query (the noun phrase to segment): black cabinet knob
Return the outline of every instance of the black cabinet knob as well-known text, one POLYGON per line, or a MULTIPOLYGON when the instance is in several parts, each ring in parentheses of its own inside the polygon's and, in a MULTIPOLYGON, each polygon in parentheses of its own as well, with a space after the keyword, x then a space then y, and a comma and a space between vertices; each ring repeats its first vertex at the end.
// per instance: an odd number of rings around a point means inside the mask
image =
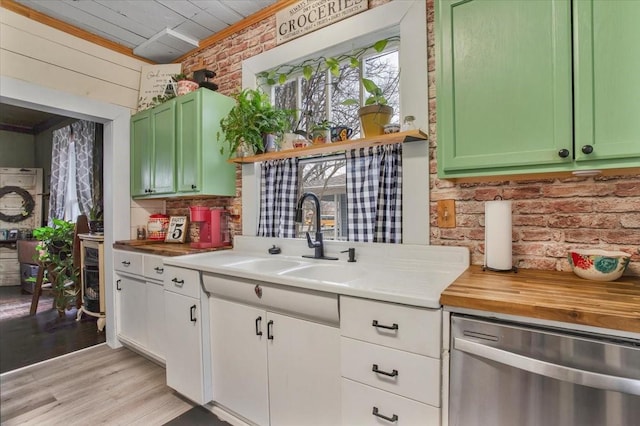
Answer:
POLYGON ((198 187, 194 184, 192 184, 191 187, 191 189, 195 189, 198 187))
POLYGON ((587 154, 591 154, 593 151, 593 146, 589 145, 584 145, 581 149, 582 153, 587 154))
POLYGON ((562 149, 558 151, 558 153, 559 157, 563 158, 567 158, 570 154, 570 151, 566 149, 562 149))

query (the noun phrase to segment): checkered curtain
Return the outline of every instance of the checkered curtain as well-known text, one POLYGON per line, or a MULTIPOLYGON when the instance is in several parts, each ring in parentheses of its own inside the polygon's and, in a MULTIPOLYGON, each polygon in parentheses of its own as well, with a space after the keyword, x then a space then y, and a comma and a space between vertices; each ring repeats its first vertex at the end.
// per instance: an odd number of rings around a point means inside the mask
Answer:
POLYGON ((289 238, 295 237, 295 215, 298 191, 298 158, 275 160, 262 162, 261 169, 261 185, 260 216, 258 230, 258 236, 270 237, 289 238))
POLYGON ((402 144, 393 144, 350 150, 347 154, 347 194, 348 216, 348 241, 398 243, 402 243, 402 144))

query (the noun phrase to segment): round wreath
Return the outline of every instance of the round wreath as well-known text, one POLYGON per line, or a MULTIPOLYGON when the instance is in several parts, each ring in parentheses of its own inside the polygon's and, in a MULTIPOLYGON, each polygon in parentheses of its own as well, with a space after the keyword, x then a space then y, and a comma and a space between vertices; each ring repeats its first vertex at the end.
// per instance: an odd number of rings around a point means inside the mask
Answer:
POLYGON ((20 214, 14 215, 7 215, 1 212, 0 213, 0 220, 7 222, 14 223, 20 222, 27 219, 33 212, 35 206, 35 202, 33 198, 29 192, 22 188, 14 186, 6 186, 1 188, 0 189, 0 198, 6 195, 11 193, 15 193, 22 197, 23 201, 22 204, 23 210, 20 214))

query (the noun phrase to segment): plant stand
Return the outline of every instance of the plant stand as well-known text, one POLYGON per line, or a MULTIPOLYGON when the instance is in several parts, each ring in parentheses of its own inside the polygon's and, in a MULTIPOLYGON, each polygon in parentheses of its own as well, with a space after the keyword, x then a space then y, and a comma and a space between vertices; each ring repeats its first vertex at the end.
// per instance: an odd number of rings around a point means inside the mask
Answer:
POLYGON ((81 292, 82 306, 78 309, 76 321, 80 321, 83 313, 98 318, 97 323, 98 332, 103 332, 106 323, 105 306, 104 263, 104 237, 100 235, 90 234, 79 234, 80 243, 81 267, 81 292))

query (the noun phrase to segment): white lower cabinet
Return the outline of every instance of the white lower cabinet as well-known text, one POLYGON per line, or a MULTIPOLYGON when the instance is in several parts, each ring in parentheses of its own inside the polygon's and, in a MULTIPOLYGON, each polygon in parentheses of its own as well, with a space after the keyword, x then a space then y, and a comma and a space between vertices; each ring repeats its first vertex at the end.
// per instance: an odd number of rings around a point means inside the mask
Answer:
POLYGON ((441 419, 440 373, 441 369, 441 330, 442 310, 419 308, 384 302, 341 296, 340 303, 342 394, 342 420, 344 425, 440 425, 441 419))
MULTIPOLYGON (((333 326, 295 317, 287 314, 273 312, 266 308, 213 297, 210 300, 212 324, 213 393, 215 402, 257 425, 285 426, 316 425, 334 426, 341 424, 340 345, 339 329, 333 326)), ((265 296, 272 289, 264 286, 265 296)), ((304 294, 305 298, 314 296, 304 294)))
POLYGON ((118 339, 124 344, 160 362, 164 362, 166 338, 164 338, 165 318, 163 283, 163 275, 162 258, 158 256, 114 250, 114 259, 116 298, 116 330, 118 339))
POLYGON ((410 399, 347 379, 342 378, 342 425, 347 426, 382 425, 411 426, 440 426, 439 408, 417 402, 410 399))
POLYGON ((206 296, 201 297, 200 275, 198 271, 167 266, 165 277, 164 296, 165 320, 166 328, 162 336, 168 343, 165 352, 166 373, 167 385, 191 400, 202 405, 212 400, 210 375, 209 340, 209 325, 208 306, 200 300, 206 300, 206 296))

